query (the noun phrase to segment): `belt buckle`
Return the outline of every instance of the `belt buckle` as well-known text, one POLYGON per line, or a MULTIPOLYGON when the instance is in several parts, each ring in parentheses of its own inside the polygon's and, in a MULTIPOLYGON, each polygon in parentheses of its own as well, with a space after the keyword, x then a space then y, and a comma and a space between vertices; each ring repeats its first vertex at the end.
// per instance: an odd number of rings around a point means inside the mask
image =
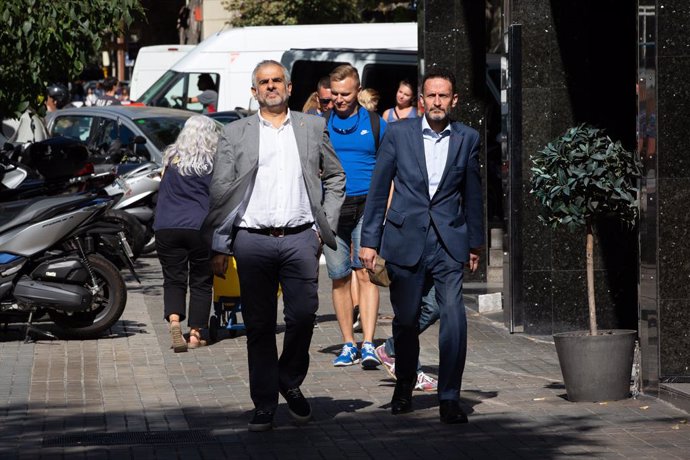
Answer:
POLYGON ((285 229, 283 228, 272 228, 269 230, 269 234, 274 237, 279 238, 281 238, 285 236, 285 229))

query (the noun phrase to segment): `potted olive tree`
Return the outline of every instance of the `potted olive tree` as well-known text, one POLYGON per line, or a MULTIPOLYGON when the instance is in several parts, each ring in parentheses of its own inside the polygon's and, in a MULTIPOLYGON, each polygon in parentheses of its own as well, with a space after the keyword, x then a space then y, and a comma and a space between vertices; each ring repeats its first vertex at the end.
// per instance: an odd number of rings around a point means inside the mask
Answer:
POLYGON ((634 154, 625 150, 619 141, 614 142, 601 130, 584 124, 573 128, 531 156, 531 192, 542 206, 539 219, 550 227, 564 226, 571 231, 585 229, 586 239, 585 249, 586 255, 587 292, 589 310, 589 331, 578 331, 553 334, 569 401, 598 401, 628 398, 636 330, 599 330, 597 326, 594 281, 594 261, 593 257, 594 239, 593 227, 596 216, 613 216, 630 226, 635 225, 638 214, 637 188, 642 166, 634 154))

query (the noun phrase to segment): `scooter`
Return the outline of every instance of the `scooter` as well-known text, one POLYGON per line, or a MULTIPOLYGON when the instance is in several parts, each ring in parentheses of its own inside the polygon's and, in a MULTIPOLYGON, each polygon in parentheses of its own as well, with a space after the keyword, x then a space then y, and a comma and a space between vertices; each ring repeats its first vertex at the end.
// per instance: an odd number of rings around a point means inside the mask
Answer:
MULTIPOLYGON (((6 144, 0 154, 0 163, 4 169, 4 177, 0 187, 0 202, 6 202, 46 196, 76 193, 97 193, 103 196, 112 196, 118 203, 123 201, 126 190, 115 190, 121 184, 125 184, 124 180, 119 180, 114 167, 103 169, 103 172, 94 173, 94 165, 86 160, 90 157, 88 149, 83 143, 65 138, 55 138, 29 145, 18 145, 6 144)), ((124 231, 128 241, 133 250, 133 260, 138 257, 146 242, 145 229, 133 215, 125 211, 110 208, 106 211, 101 220, 120 225, 124 231)), ((116 259, 113 262, 120 268, 127 266, 116 259)))
POLYGON ((83 194, 16 201, 0 204, 0 318, 14 318, 19 313, 28 315, 25 325, 25 342, 36 334, 56 338, 52 333, 33 327, 33 318, 46 312, 59 329, 58 334, 83 339, 98 337, 118 321, 125 308, 127 296, 124 280, 118 269, 105 255, 118 256, 126 260, 136 278, 130 256, 131 251, 120 227, 98 221, 111 204, 111 200, 91 194, 83 194))
POLYGON ((111 212, 123 211, 136 219, 144 228, 142 240, 132 242, 133 250, 136 256, 149 253, 155 251, 155 241, 153 227, 155 208, 161 177, 162 168, 154 162, 147 162, 121 175, 111 184, 105 188, 105 192, 110 196, 117 198, 111 212))

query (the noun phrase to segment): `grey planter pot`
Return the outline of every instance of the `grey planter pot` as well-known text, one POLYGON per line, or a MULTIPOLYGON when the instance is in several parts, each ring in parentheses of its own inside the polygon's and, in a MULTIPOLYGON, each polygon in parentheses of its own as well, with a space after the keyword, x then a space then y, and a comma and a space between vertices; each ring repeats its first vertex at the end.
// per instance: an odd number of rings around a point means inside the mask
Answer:
POLYGON ((628 398, 630 394, 630 382, 634 351, 634 345, 637 335, 637 331, 631 330, 601 330, 597 336, 590 336, 587 331, 577 331, 554 334, 554 340, 569 401, 610 401, 628 398))

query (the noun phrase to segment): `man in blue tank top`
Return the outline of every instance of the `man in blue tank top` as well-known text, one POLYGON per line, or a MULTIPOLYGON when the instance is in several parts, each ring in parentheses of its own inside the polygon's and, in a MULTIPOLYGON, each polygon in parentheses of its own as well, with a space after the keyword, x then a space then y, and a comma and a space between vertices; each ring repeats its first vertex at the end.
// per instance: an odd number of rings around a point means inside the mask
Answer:
POLYGON ((368 275, 358 258, 361 227, 364 206, 376 160, 376 150, 385 129, 385 122, 379 118, 372 122, 371 117, 379 115, 370 112, 359 106, 357 97, 360 90, 360 81, 357 69, 350 65, 341 65, 330 73, 330 84, 334 107, 327 121, 331 141, 346 174, 346 199, 341 211, 337 232, 337 249, 324 248, 329 276, 332 280, 333 303, 343 338, 344 344, 340 353, 332 363, 337 367, 348 366, 359 363, 366 369, 376 368, 380 363, 375 353, 373 342, 378 313, 379 299, 378 288, 370 282, 368 275), (359 285, 360 320, 363 333, 362 350, 358 349, 353 330, 353 304, 351 292, 351 274, 354 269, 359 285), (378 132, 379 140, 374 136, 378 132))

